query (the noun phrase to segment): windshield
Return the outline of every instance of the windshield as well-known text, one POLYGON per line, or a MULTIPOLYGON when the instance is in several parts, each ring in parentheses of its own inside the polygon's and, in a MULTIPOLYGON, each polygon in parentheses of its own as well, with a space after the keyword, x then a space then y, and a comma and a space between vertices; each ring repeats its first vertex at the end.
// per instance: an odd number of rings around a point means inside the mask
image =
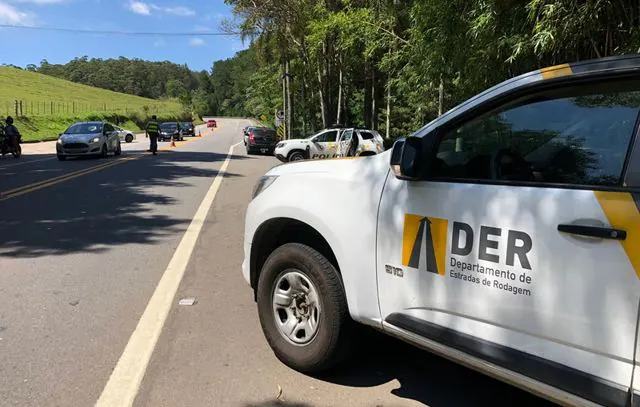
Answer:
POLYGON ((175 123, 164 123, 160 125, 160 129, 163 130, 168 131, 172 131, 177 129, 177 124, 175 123))
POLYGON ((181 127, 189 128, 193 127, 193 124, 188 122, 182 122, 181 125, 181 127))
POLYGON ((103 126, 101 123, 78 123, 71 126, 65 130, 64 134, 88 134, 101 133, 103 126))

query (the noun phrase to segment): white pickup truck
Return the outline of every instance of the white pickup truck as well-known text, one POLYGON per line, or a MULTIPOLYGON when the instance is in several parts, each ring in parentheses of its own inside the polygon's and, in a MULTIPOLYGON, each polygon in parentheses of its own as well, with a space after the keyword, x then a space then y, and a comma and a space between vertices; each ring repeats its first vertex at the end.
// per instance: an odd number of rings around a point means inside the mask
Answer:
POLYGON ((258 181, 246 212, 243 275, 253 290, 264 335, 278 359, 301 372, 317 372, 337 365, 362 338, 352 334, 353 322, 365 324, 564 405, 637 406, 640 395, 640 347, 639 338, 640 283, 640 56, 626 56, 551 67, 525 74, 495 86, 442 115, 384 153, 353 160, 312 160, 274 167, 258 181))

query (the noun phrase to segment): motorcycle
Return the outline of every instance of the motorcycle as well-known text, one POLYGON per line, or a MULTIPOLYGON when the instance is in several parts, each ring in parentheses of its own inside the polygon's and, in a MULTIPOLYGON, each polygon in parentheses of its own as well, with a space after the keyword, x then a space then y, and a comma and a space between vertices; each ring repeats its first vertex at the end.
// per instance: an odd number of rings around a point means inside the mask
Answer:
POLYGON ((10 153, 16 158, 20 158, 22 152, 20 144, 21 141, 19 136, 17 142, 15 148, 9 137, 5 131, 4 126, 0 125, 0 155, 3 156, 10 153))

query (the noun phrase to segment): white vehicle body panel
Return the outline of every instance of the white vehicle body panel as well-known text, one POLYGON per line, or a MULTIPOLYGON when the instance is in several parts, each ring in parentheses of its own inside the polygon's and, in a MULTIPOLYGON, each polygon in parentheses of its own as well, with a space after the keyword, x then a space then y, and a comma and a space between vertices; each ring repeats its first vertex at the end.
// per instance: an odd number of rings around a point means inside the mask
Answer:
POLYGON ((377 270, 380 300, 382 319, 397 311, 432 323, 557 362, 623 385, 631 376, 638 304, 640 297, 640 281, 621 244, 614 240, 582 239, 558 232, 557 225, 580 219, 609 224, 594 192, 582 190, 447 183, 402 181, 392 176, 388 178, 380 208, 377 270), (425 254, 421 254, 419 268, 407 264, 417 237, 417 222, 424 217, 430 217, 430 242, 419 242, 435 246, 436 263, 429 264, 425 254), (509 235, 524 233, 531 237, 532 245, 522 265, 518 255, 508 256, 509 235), (453 235, 454 223, 470 225, 473 232, 472 251, 467 255, 454 255, 452 245, 466 247, 466 234, 461 231, 455 244, 453 235), (493 277, 486 269, 506 270, 513 277, 493 277), (387 265, 403 269, 402 278, 384 271, 387 265), (481 247, 481 231, 490 232, 485 237, 492 247, 481 247), (526 290, 517 295, 505 289, 505 284, 526 290), (478 259, 481 250, 497 261, 478 259))
MULTIPOLYGON (((379 321, 379 313, 375 272, 376 215, 379 199, 388 171, 388 154, 352 159, 306 161, 276 166, 266 174, 281 176, 250 203, 247 212, 245 231, 245 259, 250 259, 252 237, 260 225, 273 218, 291 218, 300 220, 312 227, 324 237, 332 248, 339 263, 345 287, 350 312, 355 319, 370 324, 379 321), (326 205, 327 200, 317 198, 339 196, 348 199, 350 210, 335 210, 334 205, 326 205), (349 243, 344 245, 345 237, 349 243)), ((243 265, 245 278, 249 281, 249 266, 246 261, 243 265)))
POLYGON ((384 141, 378 132, 373 130, 353 129, 347 129, 341 133, 337 142, 337 146, 336 157, 344 157, 348 155, 351 139, 353 137, 358 137, 358 144, 354 155, 358 156, 366 152, 378 154, 384 151, 384 141), (361 131, 373 134, 374 137, 366 139, 362 137, 361 131))

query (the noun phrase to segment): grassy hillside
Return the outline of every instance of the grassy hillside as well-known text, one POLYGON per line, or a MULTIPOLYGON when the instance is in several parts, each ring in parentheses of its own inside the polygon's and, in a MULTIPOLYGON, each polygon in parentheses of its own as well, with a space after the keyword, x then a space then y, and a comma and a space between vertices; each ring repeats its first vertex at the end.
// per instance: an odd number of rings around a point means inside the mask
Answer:
POLYGON ((110 91, 83 85, 37 73, 6 67, 0 67, 0 115, 11 115, 17 118, 17 124, 24 136, 25 141, 44 140, 55 139, 59 133, 72 123, 79 120, 105 120, 117 122, 132 130, 137 130, 151 114, 157 114, 161 120, 174 120, 185 117, 181 104, 172 100, 155 100, 110 91), (16 100, 22 101, 21 114, 16 115, 16 100))

